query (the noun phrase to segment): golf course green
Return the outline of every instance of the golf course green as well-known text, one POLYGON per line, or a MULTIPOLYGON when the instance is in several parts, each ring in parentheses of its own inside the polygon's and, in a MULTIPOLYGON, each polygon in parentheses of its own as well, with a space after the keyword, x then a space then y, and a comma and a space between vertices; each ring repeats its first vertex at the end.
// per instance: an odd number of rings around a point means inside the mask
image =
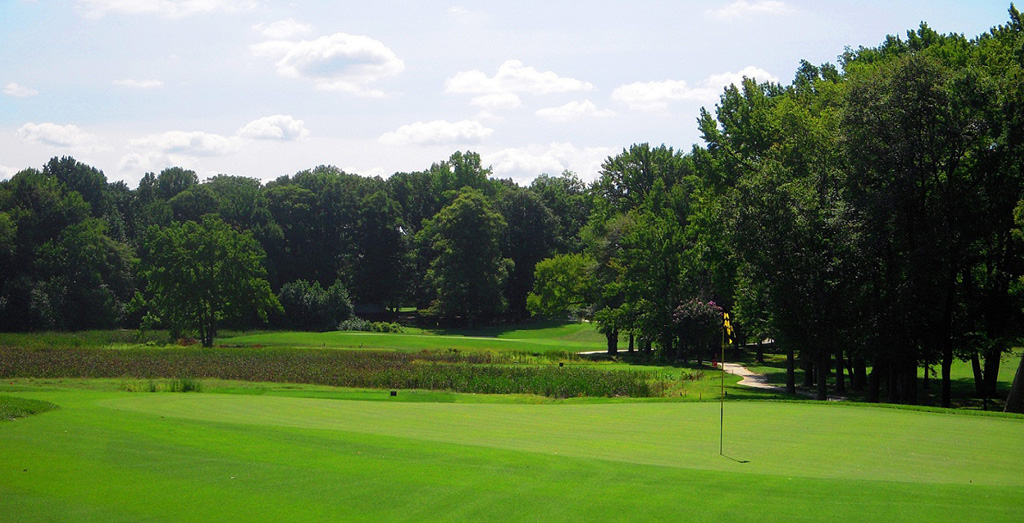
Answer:
POLYGON ((1018 521, 1023 510, 1024 421, 1019 417, 804 402, 732 401, 725 404, 724 456, 719 454, 719 404, 714 402, 601 403, 549 402, 534 405, 520 398, 401 391, 393 398, 385 391, 350 391, 320 387, 216 385, 199 394, 127 392, 103 381, 21 379, 0 384, 0 397, 43 400, 59 408, 0 424, 0 513, 4 521, 133 521, 572 520, 945 521, 1018 521), (444 396, 445 401, 411 401, 424 394, 444 396))

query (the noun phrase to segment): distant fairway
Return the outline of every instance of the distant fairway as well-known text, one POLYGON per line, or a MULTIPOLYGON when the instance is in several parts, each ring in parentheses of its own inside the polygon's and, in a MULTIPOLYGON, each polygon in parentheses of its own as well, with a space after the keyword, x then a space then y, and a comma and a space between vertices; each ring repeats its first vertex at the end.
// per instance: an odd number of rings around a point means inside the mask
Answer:
POLYGON ((605 337, 590 323, 542 322, 525 326, 513 326, 506 328, 492 327, 473 330, 431 331, 412 329, 407 333, 396 334, 384 333, 335 331, 318 333, 304 332, 276 332, 218 338, 217 343, 240 345, 349 348, 407 350, 481 350, 518 351, 542 353, 557 351, 571 352, 598 351, 607 349, 605 337))
POLYGON ((91 520, 294 521, 323 520, 651 520, 914 520, 1018 521, 1023 510, 1024 418, 829 404, 754 402, 726 403, 726 458, 718 455, 718 403, 474 403, 476 396, 457 396, 470 403, 401 402, 416 393, 404 392, 393 400, 384 392, 358 392, 374 402, 283 396, 288 388, 257 390, 263 395, 142 393, 58 388, 35 379, 0 385, 0 394, 54 402, 60 409, 0 424, 0 508, 3 521, 91 520))

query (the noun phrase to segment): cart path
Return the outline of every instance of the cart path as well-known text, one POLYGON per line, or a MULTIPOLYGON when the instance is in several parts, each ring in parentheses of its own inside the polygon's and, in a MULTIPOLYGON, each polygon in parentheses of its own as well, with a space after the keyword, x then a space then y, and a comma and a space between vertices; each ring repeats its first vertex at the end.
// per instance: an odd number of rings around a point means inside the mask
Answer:
POLYGON ((741 365, 733 363, 724 363, 723 365, 725 372, 739 376, 743 379, 737 384, 753 388, 783 391, 785 391, 785 387, 778 387, 770 384, 765 375, 755 373, 746 368, 741 365))

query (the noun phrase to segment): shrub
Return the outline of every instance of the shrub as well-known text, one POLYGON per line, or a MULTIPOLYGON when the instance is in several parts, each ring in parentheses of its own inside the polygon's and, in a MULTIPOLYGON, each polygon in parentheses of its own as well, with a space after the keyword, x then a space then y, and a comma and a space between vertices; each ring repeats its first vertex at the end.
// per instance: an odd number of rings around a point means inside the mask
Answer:
POLYGON ((347 291, 341 283, 337 282, 327 289, 323 289, 318 282, 309 282, 302 279, 283 286, 279 295, 279 299, 285 311, 284 320, 287 327, 300 330, 325 331, 335 328, 339 322, 347 320, 352 315, 352 305, 347 291))
POLYGON ((369 332, 373 331, 373 324, 367 320, 354 316, 339 323, 337 329, 343 331, 356 331, 369 332))

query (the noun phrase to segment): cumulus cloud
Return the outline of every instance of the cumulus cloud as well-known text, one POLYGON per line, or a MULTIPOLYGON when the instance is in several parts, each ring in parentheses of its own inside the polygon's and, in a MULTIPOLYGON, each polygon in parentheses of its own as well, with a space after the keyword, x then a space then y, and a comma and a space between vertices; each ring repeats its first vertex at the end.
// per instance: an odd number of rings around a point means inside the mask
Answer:
POLYGON ((587 147, 581 148, 569 143, 555 142, 547 145, 536 144, 520 148, 510 148, 487 154, 481 154, 484 163, 490 164, 496 177, 502 178, 509 177, 519 183, 527 183, 537 176, 545 173, 555 175, 567 170, 576 171, 584 181, 596 179, 603 161, 615 152, 612 148, 602 147, 587 147))
POLYGON ((449 93, 464 94, 528 93, 537 95, 592 90, 593 84, 579 80, 561 76, 551 71, 542 72, 517 60, 509 60, 500 65, 494 76, 488 76, 485 72, 478 70, 463 71, 457 73, 446 81, 445 91, 449 93))
POLYGON ((400 127, 395 131, 386 133, 377 140, 382 143, 392 145, 443 145, 477 143, 493 134, 494 130, 483 126, 480 122, 473 120, 464 120, 456 122, 450 122, 442 120, 427 122, 418 122, 400 127))
POLYGON ((18 137, 24 141, 30 143, 78 150, 86 152, 109 150, 110 148, 97 136, 86 132, 74 125, 62 125, 51 123, 43 123, 37 124, 29 122, 23 125, 17 132, 18 137))
POLYGON ((584 102, 573 101, 561 106, 557 107, 544 108, 536 111, 537 116, 556 123, 561 123, 579 119, 585 117, 593 117, 600 118, 609 117, 615 115, 614 111, 608 110, 600 110, 595 104, 589 100, 582 101, 584 102))
POLYGON ((130 79, 123 79, 121 80, 116 80, 112 83, 115 85, 136 89, 153 89, 163 87, 163 82, 155 79, 140 80, 130 79))
POLYGON ((301 23, 289 18, 289 19, 280 20, 269 24, 258 24, 253 26, 253 29, 268 38, 280 40, 305 36, 311 34, 313 30, 311 26, 301 23))
POLYGON ((755 79, 760 82, 779 82, 778 78, 765 70, 754 66, 749 66, 737 72, 728 72, 710 76, 692 88, 683 80, 671 80, 656 82, 638 82, 621 86, 613 91, 612 98, 625 104, 632 109, 648 112, 665 112, 670 102, 677 101, 694 101, 702 103, 712 103, 718 99, 724 88, 730 85, 740 85, 744 77, 755 79))
POLYGON ((258 119, 250 122, 238 131, 238 136, 245 138, 269 140, 292 141, 300 139, 309 135, 309 131, 306 129, 302 120, 298 120, 289 115, 283 115, 279 114, 258 119))
POLYGON ((721 19, 730 19, 748 16, 757 16, 771 14, 782 14, 791 12, 793 9, 783 1, 773 0, 758 0, 752 1, 742 0, 738 0, 718 8, 708 9, 704 12, 709 17, 721 19))
POLYGON ((250 50, 257 56, 273 59, 278 73, 285 77, 312 80, 318 89, 342 91, 362 95, 379 97, 384 95, 382 91, 368 89, 369 85, 386 77, 400 73, 405 67, 404 62, 382 42, 366 36, 337 33, 312 40, 293 41, 285 40, 272 40, 253 45, 250 50))
POLYGON ((38 95, 38 91, 34 89, 12 82, 5 85, 3 91, 5 95, 15 97, 30 97, 38 95))
POLYGON ((78 7, 84 15, 90 18, 101 18, 109 14, 153 14, 173 18, 180 18, 198 14, 221 12, 226 13, 236 13, 251 10, 257 6, 256 1, 246 0, 77 0, 78 7))
POLYGON ((8 166, 0 165, 0 180, 5 180, 11 178, 19 171, 16 169, 8 166))
POLYGON ((132 140, 128 143, 133 147, 153 150, 166 154, 173 154, 189 156, 221 156, 233 153, 241 148, 241 140, 236 137, 227 137, 215 134, 198 131, 187 132, 181 131, 170 131, 163 133, 132 140))
POLYGON ((522 106, 522 101, 519 96, 513 93, 491 93, 475 97, 470 101, 471 105, 487 110, 509 110, 518 108, 522 106))

